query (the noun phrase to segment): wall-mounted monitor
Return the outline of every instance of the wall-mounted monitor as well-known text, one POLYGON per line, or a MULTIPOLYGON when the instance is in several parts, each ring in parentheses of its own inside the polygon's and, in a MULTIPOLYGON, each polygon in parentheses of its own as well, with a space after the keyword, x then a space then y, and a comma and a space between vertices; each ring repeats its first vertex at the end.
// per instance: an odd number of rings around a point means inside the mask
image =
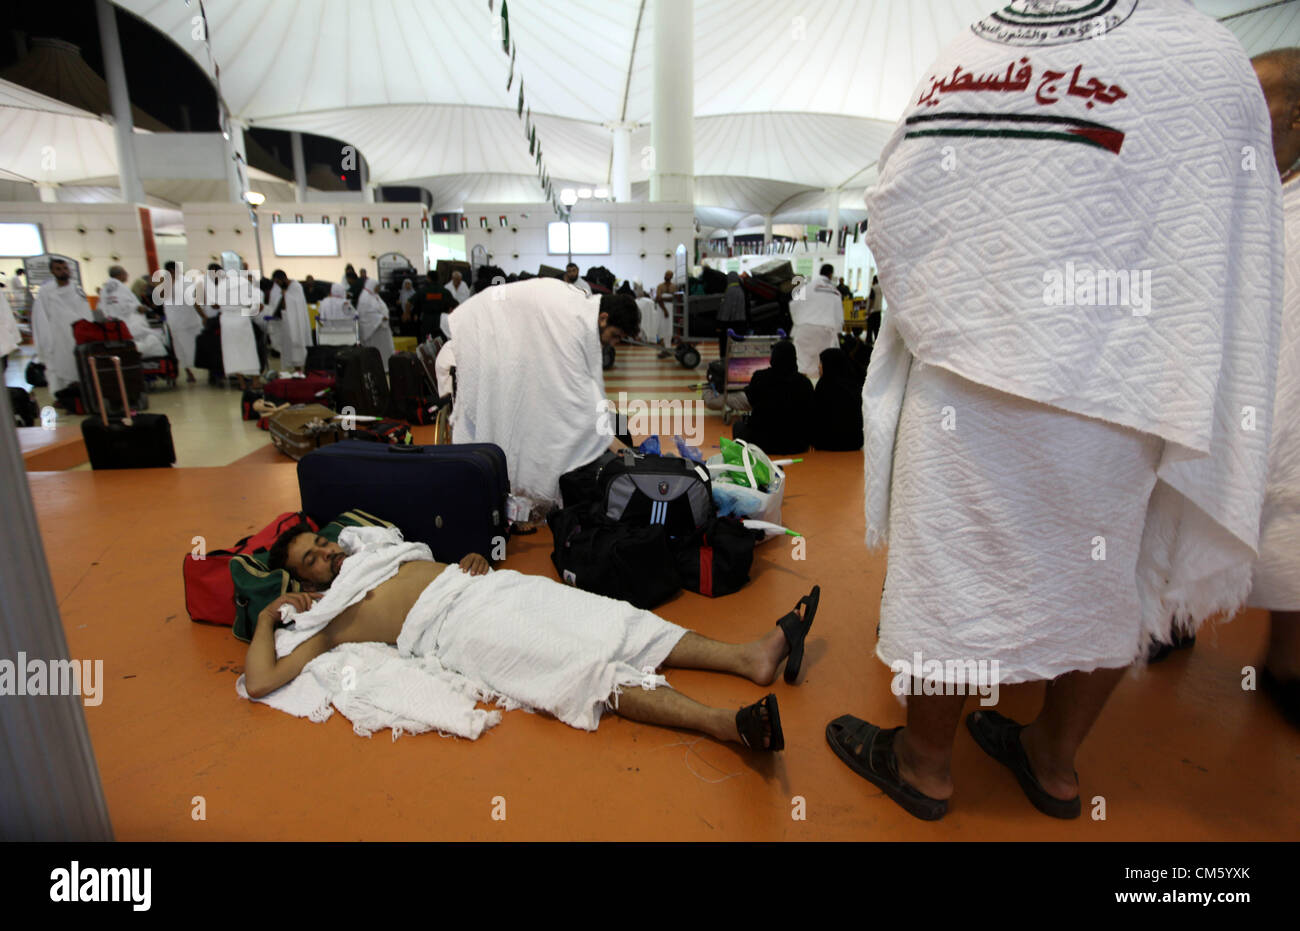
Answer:
POLYGON ((596 221, 576 221, 569 223, 556 221, 548 223, 548 253, 554 255, 610 255, 610 232, 609 223, 596 221), (569 248, 569 231, 571 227, 572 249, 569 248))
POLYGON ((18 222, 0 222, 0 256, 11 257, 31 257, 44 254, 45 250, 40 227, 38 223, 18 222))
POLYGON ((275 254, 281 257, 337 257, 339 253, 337 229, 333 224, 315 223, 272 223, 272 241, 275 254))

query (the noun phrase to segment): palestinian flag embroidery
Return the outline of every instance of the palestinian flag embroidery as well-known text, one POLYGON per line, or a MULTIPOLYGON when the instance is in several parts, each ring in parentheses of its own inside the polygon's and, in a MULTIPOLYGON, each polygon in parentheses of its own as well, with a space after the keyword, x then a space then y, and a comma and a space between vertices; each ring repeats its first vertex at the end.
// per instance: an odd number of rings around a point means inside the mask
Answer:
POLYGON ((1119 129, 1097 122, 1061 116, 1030 114, 1003 114, 955 112, 910 116, 904 122, 910 128, 903 138, 939 137, 962 137, 1048 139, 1083 144, 1119 154, 1126 134, 1119 129))

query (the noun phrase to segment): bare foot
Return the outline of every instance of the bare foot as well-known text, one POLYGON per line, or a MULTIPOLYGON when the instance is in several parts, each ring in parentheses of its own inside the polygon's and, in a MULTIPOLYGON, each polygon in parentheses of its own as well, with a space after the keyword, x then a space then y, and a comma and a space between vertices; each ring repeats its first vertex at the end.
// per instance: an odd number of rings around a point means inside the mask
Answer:
MULTIPOLYGON (((775 627, 771 632, 750 644, 753 653, 752 670, 748 677, 758 685, 769 685, 774 681, 781 662, 788 656, 790 651, 789 644, 784 633, 780 627, 775 627)), ((801 622, 804 618, 807 606, 801 602, 794 610, 801 622)))
POLYGON ((893 747, 899 776, 905 782, 917 790, 934 799, 949 799, 953 792, 953 787, 950 770, 929 764, 913 750, 907 739, 907 729, 903 728, 894 739, 893 747))
POLYGON ((1048 795, 1063 801, 1069 801, 1078 797, 1078 784, 1072 761, 1065 764, 1060 763, 1035 740, 1035 732, 1031 723, 1020 731, 1020 742, 1028 758, 1033 775, 1048 795))

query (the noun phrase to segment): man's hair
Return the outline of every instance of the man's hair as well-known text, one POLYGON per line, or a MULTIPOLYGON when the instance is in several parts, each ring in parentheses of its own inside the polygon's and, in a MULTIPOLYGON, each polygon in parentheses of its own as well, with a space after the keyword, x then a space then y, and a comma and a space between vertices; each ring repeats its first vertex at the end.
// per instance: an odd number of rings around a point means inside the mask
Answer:
POLYGON ((820 269, 820 275, 830 278, 834 273, 834 267, 828 263, 822 265, 820 269))
POLYGON ((273 280, 277 279, 281 277, 288 278, 287 274, 281 269, 277 269, 273 271, 272 276, 271 276, 273 280))
POLYGON ((207 267, 207 271, 223 271, 222 266, 218 263, 209 263, 207 267))
POLYGON ((113 265, 109 267, 108 272, 109 276, 113 278, 117 278, 121 275, 126 275, 126 269, 120 265, 113 265))
POLYGON ((164 263, 164 270, 171 274, 175 274, 176 265, 175 261, 170 260, 164 263))
POLYGON ((600 312, 608 315, 606 325, 616 327, 629 337, 634 337, 640 332, 641 312, 634 298, 629 295, 620 293, 602 295, 600 301, 600 312))
POLYGON ((280 534, 270 548, 267 560, 268 567, 273 571, 284 570, 289 573, 291 577, 298 579, 298 577, 287 564, 290 544, 298 536, 304 533, 314 534, 318 533, 304 519, 280 534))
POLYGON ((565 265, 565 271, 571 268, 578 269, 578 264, 571 262, 565 265))
MULTIPOLYGON (((52 258, 49 264, 51 267, 56 264, 67 265, 67 260, 60 258, 52 258)), ((21 270, 16 270, 14 274, 21 274, 21 270)))

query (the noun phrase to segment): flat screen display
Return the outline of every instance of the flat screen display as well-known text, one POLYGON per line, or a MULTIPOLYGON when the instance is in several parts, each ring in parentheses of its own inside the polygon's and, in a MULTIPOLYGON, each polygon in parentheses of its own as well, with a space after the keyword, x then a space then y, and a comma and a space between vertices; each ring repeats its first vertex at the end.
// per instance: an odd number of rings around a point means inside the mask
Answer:
POLYGON ((339 253, 337 230, 335 224, 315 223, 272 223, 272 241, 275 254, 282 257, 337 257, 339 253))
POLYGON ((554 255, 606 255, 610 253, 610 232, 608 223, 596 221, 577 221, 567 224, 562 221, 555 221, 548 224, 548 253, 554 255), (572 248, 570 251, 568 238, 570 226, 572 231, 572 248))
POLYGON ((35 223, 15 222, 0 222, 0 256, 13 257, 30 257, 44 254, 45 250, 39 225, 35 223))

